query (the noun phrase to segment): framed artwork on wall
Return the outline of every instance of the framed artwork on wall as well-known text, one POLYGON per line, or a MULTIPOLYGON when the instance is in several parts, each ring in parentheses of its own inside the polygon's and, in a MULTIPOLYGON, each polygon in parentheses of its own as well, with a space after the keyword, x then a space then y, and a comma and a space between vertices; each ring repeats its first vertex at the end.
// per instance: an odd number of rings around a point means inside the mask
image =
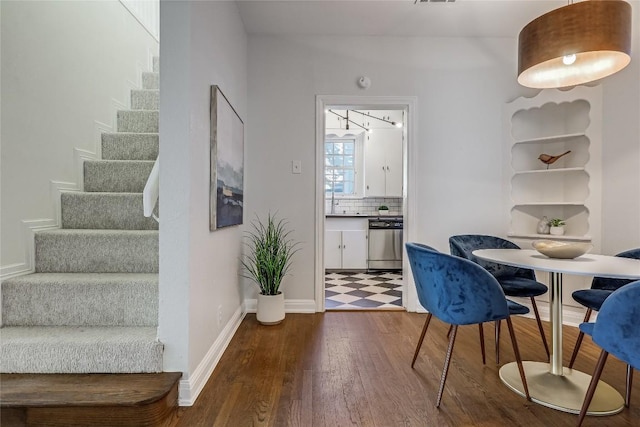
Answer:
POLYGON ((210 113, 211 117, 210 152, 210 230, 214 231, 219 228, 242 224, 243 220, 244 125, 242 120, 218 86, 214 84, 211 88, 211 104, 210 113))

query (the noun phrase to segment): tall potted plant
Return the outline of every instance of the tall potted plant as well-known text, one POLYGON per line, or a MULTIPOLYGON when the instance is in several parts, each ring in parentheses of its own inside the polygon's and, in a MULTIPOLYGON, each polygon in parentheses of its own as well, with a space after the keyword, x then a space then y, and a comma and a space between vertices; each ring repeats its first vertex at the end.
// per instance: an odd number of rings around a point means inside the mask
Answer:
POLYGON ((290 269, 292 257, 298 249, 298 243, 289 237, 292 231, 287 229, 287 224, 283 219, 277 220, 275 216, 269 213, 266 222, 261 221, 258 217, 252 224, 252 229, 246 232, 246 238, 245 242, 248 252, 241 262, 245 271, 244 276, 254 281, 258 284, 260 291, 258 295, 257 314, 257 320, 262 324, 271 325, 280 323, 285 318, 284 303, 284 295, 280 288, 281 282, 290 269))

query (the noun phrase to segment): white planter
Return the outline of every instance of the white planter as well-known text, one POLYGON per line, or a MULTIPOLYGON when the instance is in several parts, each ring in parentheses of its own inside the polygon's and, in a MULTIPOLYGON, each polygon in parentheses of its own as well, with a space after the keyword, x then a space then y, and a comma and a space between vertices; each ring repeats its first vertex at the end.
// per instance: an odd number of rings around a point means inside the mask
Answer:
POLYGON ((264 325, 272 325, 279 324, 285 318, 284 299, 284 294, 281 292, 276 295, 268 295, 258 294, 257 303, 257 318, 258 322, 264 325))
POLYGON ((564 226, 551 226, 549 231, 551 235, 564 235, 565 229, 564 231, 564 226))
POLYGON ((378 210, 378 214, 382 216, 383 215, 388 215, 389 210, 378 210))

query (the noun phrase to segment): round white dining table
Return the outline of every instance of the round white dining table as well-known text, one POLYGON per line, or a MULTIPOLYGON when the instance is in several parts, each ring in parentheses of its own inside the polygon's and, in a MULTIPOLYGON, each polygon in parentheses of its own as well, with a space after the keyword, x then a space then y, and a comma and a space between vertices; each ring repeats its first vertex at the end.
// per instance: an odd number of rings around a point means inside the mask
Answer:
MULTIPOLYGON (((529 391, 532 401, 551 408, 571 413, 579 413, 592 376, 577 370, 563 367, 562 344, 562 274, 594 276, 627 279, 640 279, 640 260, 604 255, 586 254, 574 259, 560 259, 550 258, 534 250, 502 249, 483 249, 472 252, 476 257, 485 261, 549 272, 550 280, 550 305, 552 333, 552 345, 549 363, 529 361, 523 362, 529 391)), ((615 388, 600 380, 587 415, 611 415, 620 412, 624 407, 624 400, 615 388)), ((516 363, 512 362, 500 367, 500 378, 510 389, 525 397, 524 389, 516 363)))

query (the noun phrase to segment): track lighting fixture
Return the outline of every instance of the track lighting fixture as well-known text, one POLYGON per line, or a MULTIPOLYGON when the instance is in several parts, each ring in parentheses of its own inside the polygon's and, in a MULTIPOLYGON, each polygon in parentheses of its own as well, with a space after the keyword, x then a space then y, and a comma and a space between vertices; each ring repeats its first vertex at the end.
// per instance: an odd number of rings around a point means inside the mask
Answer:
POLYGON ((370 114, 355 110, 350 110, 352 111, 362 115, 382 121, 390 124, 399 128, 402 128, 403 124, 401 122, 397 122, 374 116, 370 114))
POLYGON ((343 116, 337 113, 330 109, 326 110, 326 111, 335 115, 345 120, 346 120, 346 129, 349 130, 349 123, 351 123, 363 129, 368 133, 372 133, 372 130, 361 125, 348 118, 349 110, 346 111, 346 116, 343 116))

